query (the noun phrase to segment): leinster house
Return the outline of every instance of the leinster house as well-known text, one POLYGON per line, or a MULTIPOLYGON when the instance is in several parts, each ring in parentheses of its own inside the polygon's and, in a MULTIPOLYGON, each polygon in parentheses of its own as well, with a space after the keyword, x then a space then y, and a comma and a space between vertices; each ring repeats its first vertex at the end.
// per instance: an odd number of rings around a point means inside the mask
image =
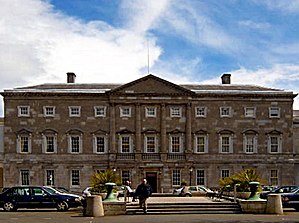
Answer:
POLYGON ((176 84, 150 74, 128 83, 120 84, 103 84, 99 83, 85 84, 76 83, 74 73, 67 73, 67 82, 59 84, 44 84, 8 89, 1 92, 4 100, 4 124, 3 183, 5 188, 14 185, 46 185, 61 186, 78 192, 90 185, 90 177, 94 172, 111 169, 121 176, 122 181, 130 180, 135 188, 142 178, 147 178, 155 192, 170 192, 184 181, 192 185, 204 185, 210 187, 218 187, 219 179, 232 175, 246 168, 255 167, 267 185, 286 185, 295 183, 295 168, 296 152, 293 145, 293 99, 297 96, 292 91, 249 85, 236 85, 231 83, 231 74, 225 74, 221 76, 222 83, 213 85, 189 84, 176 84))

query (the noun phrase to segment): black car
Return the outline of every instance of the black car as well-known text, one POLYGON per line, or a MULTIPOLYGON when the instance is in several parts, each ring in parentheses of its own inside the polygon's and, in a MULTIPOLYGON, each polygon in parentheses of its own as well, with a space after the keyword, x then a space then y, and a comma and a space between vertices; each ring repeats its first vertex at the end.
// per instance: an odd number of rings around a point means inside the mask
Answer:
POLYGON ((271 194, 276 194, 287 193, 297 188, 298 188, 298 186, 290 185, 288 186, 284 186, 278 187, 268 192, 264 192, 260 194, 260 198, 263 199, 267 199, 268 195, 271 194))
POLYGON ((55 208, 59 211, 65 211, 69 209, 69 208, 81 206, 82 204, 80 197, 72 195, 58 193, 50 187, 44 186, 16 186, 8 189, 0 194, 0 204, 2 208, 6 211, 15 211, 19 208, 55 208))
POLYGON ((288 208, 295 208, 297 212, 298 210, 299 212, 299 188, 298 188, 296 189, 295 189, 288 193, 283 193, 281 194, 282 202, 283 207, 288 208))

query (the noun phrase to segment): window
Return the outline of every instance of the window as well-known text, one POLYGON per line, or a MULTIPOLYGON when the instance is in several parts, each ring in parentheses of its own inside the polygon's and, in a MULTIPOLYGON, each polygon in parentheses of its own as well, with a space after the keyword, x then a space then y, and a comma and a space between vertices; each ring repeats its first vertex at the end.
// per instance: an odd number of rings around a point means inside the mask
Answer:
POLYGON ((20 153, 31 153, 31 135, 19 135, 17 138, 17 151, 20 153))
POLYGON ((120 117, 131 117, 131 108, 129 107, 120 107, 120 117))
POLYGON ((124 185, 126 182, 127 181, 131 181, 130 172, 129 170, 122 170, 121 175, 121 180, 124 185))
POLYGON ((94 107, 95 117, 106 117, 106 107, 104 106, 96 106, 94 107))
POLYGON ((196 107, 195 110, 195 116, 198 117, 206 117, 206 107, 196 107))
POLYGON ((182 115, 182 109, 179 107, 171 107, 170 110, 170 116, 173 117, 181 117, 182 115))
POLYGON ((273 169, 271 170, 270 171, 270 185, 279 185, 278 182, 278 170, 274 169, 273 169))
POLYGON ((268 149, 269 153, 277 153, 281 152, 281 136, 279 135, 269 135, 268 138, 268 149))
POLYGON ((71 170, 71 186, 80 186, 80 170, 76 170, 78 169, 74 170, 71 170))
POLYGON ((146 113, 145 116, 148 117, 156 117, 156 108, 154 107, 146 107, 145 109, 146 113))
POLYGON ((220 143, 219 141, 220 149, 219 148, 220 152, 221 153, 232 153, 233 149, 232 136, 230 135, 220 135, 220 143))
POLYGON ((29 172, 30 174, 29 170, 20 170, 20 185, 30 185, 30 176, 29 172))
POLYGON ((230 171, 228 169, 224 169, 222 170, 221 171, 221 178, 223 179, 230 176, 230 171))
POLYGON ((245 110, 245 117, 248 117, 255 118, 256 114, 256 108, 252 107, 246 107, 245 110))
POLYGON ((82 144, 81 135, 69 135, 69 152, 72 153, 77 154, 82 152, 82 144))
POLYGON ((220 110, 220 117, 231 117, 231 107, 221 107, 220 110))
POLYGON ((269 117, 272 118, 280 118, 280 108, 276 107, 270 107, 269 110, 269 117))
POLYGON ((257 151, 257 135, 251 134, 244 134, 243 137, 243 144, 244 152, 247 153, 256 153, 257 151))
POLYGON ((46 185, 51 186, 55 185, 55 179, 54 170, 50 169, 51 170, 46 170, 46 185))
POLYGON ((81 107, 79 106, 70 106, 69 109, 69 116, 72 117, 80 117, 81 111, 81 107))
POLYGON ((196 185, 206 185, 205 180, 205 170, 201 169, 197 169, 199 170, 196 170, 196 185))
POLYGON ((175 186, 180 186, 181 184, 181 171, 176 169, 174 171, 173 169, 172 176, 172 185, 175 186))
POLYGON ((148 153, 154 153, 158 152, 156 150, 157 145, 156 142, 156 136, 145 136, 145 152, 148 153))
POLYGON ((44 116, 47 117, 54 117, 55 115, 55 107, 53 106, 44 106, 43 108, 44 116))
POLYGON ((29 114, 30 108, 30 106, 18 106, 18 117, 29 117, 30 113, 29 114))
POLYGON ((170 152, 173 153, 179 153, 183 151, 181 151, 182 143, 182 137, 180 136, 170 136, 170 152))
POLYGON ((106 149, 107 145, 106 147, 107 140, 106 136, 96 135, 94 137, 94 153, 106 153, 106 149))
POLYGON ((197 153, 206 153, 207 151, 208 146, 207 145, 207 135, 195 135, 195 147, 194 152, 197 153))
POLYGON ((56 153, 57 151, 57 139, 56 135, 43 135, 43 152, 46 153, 56 153))
POLYGON ((129 153, 133 152, 131 150, 131 136, 125 135, 127 136, 120 136, 120 152, 123 153, 129 153))

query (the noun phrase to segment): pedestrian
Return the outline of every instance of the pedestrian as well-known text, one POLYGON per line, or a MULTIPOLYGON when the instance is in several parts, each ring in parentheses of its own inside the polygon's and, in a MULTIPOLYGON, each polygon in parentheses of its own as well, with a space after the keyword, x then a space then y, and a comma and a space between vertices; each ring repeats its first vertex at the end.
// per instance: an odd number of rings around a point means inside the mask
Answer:
POLYGON ((135 196, 138 196, 139 202, 139 207, 143 209, 144 213, 147 213, 147 201, 148 197, 150 197, 152 193, 152 187, 148 184, 146 179, 143 179, 141 184, 139 184, 135 192, 135 196))

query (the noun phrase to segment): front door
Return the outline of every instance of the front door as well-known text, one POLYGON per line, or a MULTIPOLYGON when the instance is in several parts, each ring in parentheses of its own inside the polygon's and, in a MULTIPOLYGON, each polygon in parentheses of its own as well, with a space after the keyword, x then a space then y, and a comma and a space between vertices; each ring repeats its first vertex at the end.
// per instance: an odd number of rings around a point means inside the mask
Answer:
POLYGON ((153 193, 156 193, 157 191, 157 173, 155 172, 146 172, 146 178, 148 182, 148 183, 152 188, 153 189, 153 193))

